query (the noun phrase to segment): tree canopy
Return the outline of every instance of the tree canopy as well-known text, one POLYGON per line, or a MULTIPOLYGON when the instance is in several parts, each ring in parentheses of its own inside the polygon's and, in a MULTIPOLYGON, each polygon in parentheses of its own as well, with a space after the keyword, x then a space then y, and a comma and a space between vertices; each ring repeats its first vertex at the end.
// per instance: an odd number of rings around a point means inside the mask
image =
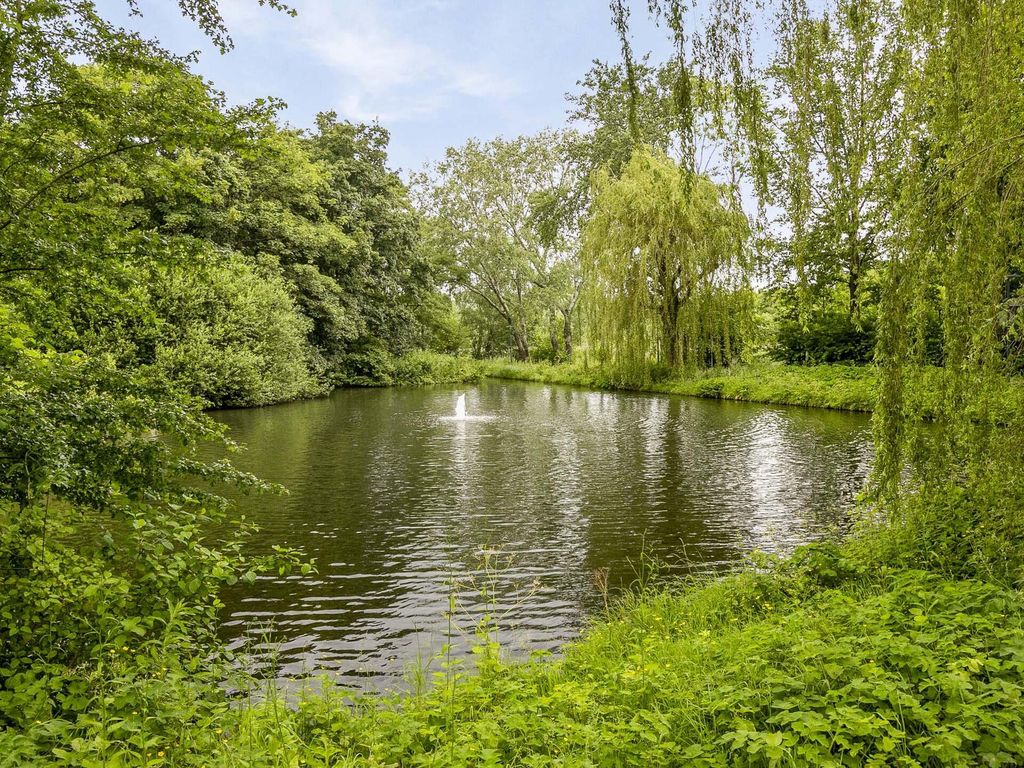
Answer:
POLYGON ((628 374, 643 376, 653 359, 669 365, 703 366, 730 361, 743 328, 746 302, 745 270, 750 264, 747 220, 730 190, 684 170, 660 152, 637 150, 617 178, 605 169, 595 178, 592 216, 586 228, 582 258, 592 333, 604 360, 622 366, 628 374))

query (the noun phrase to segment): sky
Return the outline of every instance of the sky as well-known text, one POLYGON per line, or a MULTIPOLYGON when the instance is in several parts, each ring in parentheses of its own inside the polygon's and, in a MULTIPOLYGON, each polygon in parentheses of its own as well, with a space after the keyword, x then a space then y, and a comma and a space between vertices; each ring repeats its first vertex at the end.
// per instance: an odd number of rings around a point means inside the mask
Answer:
MULTIPOLYGON (((288 103, 282 118, 295 127, 310 127, 317 112, 334 109, 343 120, 378 121, 391 132, 390 158, 392 167, 408 172, 441 158, 447 147, 460 145, 471 137, 513 136, 566 125, 566 95, 587 72, 594 58, 618 62, 621 53, 605 0, 292 0, 297 18, 258 5, 257 0, 221 0, 221 9, 236 46, 222 56, 191 21, 181 16, 174 0, 138 0, 142 17, 129 16, 125 0, 100 0, 97 4, 103 16, 154 39, 176 54, 200 51, 199 62, 192 68, 224 92, 231 104, 274 95, 288 103)), ((633 3, 634 52, 655 51, 659 59, 669 55, 669 39, 646 16, 646 0, 633 3)))

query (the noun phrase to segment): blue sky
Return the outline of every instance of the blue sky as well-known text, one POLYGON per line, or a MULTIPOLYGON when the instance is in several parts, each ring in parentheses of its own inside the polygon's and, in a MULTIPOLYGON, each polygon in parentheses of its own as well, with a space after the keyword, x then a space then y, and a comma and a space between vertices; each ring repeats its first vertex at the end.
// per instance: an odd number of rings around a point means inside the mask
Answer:
MULTIPOLYGON (((175 53, 202 52, 195 70, 213 82, 233 104, 273 95, 289 104, 283 115, 294 126, 309 127, 316 112, 334 108, 342 118, 360 121, 378 120, 391 131, 391 165, 413 171, 470 137, 487 138, 533 132, 566 123, 565 95, 586 72, 594 58, 618 61, 619 51, 606 0, 329 0, 294 0, 297 19, 259 6, 256 0, 222 0, 222 9, 236 48, 221 56, 169 0, 139 0, 143 17, 129 17, 124 0, 99 0, 99 8, 106 17, 156 39, 175 53)), ((671 45, 647 17, 644 2, 634 2, 634 45, 637 52, 653 49, 666 55, 671 45)))

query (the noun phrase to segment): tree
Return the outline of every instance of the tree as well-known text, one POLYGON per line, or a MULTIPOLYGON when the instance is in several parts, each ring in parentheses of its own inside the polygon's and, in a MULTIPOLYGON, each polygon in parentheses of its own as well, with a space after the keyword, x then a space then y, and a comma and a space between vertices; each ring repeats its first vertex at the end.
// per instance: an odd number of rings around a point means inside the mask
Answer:
POLYGON ((579 83, 580 92, 565 96, 570 104, 569 119, 583 128, 572 148, 585 178, 605 166, 616 175, 628 162, 637 143, 671 154, 679 154, 675 106, 671 93, 671 86, 675 78, 672 65, 655 68, 645 59, 632 63, 634 92, 630 88, 624 64, 614 66, 597 60, 579 83), (634 111, 639 141, 631 134, 629 114, 634 111))
POLYGON ((784 212, 783 231, 787 233, 783 268, 795 269, 801 289, 826 295, 838 281, 846 284, 848 317, 859 321, 864 275, 877 261, 892 200, 891 175, 901 155, 898 101, 907 49, 891 2, 833 0, 821 17, 812 17, 804 3, 787 4, 779 14, 778 50, 766 73, 772 83, 777 105, 772 112, 778 161, 770 165, 774 201, 784 212))
MULTIPOLYGON (((271 560, 248 557, 239 551, 247 526, 228 526, 227 502, 210 490, 212 481, 236 482, 251 488, 263 485, 224 462, 205 462, 199 446, 223 434, 203 411, 204 401, 185 395, 179 383, 141 360, 165 320, 154 311, 150 280, 210 254, 210 245, 168 230, 155 218, 152 200, 179 191, 203 194, 195 159, 204 149, 237 150, 247 135, 202 80, 150 44, 104 23, 87 2, 14 2, 0 6, 0 485, 0 653, 0 727, 57 717, 72 721, 93 702, 102 648, 173 629, 166 662, 202 674, 214 636, 220 587, 271 566, 271 560)), ((262 351, 294 352, 297 335, 265 324, 292 315, 290 299, 279 290, 261 294, 259 279, 240 269, 228 304, 246 342, 266 342, 262 351)), ((215 3, 190 0, 182 6, 208 29, 216 29, 215 3)))
POLYGON ((321 270, 336 281, 357 308, 366 333, 354 346, 379 343, 390 354, 400 354, 413 348, 419 335, 417 308, 429 302, 436 289, 432 268, 419 249, 419 215, 412 205, 407 188, 395 172, 387 167, 388 132, 379 125, 362 125, 338 120, 334 112, 317 115, 316 129, 307 139, 312 157, 327 170, 329 181, 324 207, 329 220, 337 224, 356 244, 355 251, 342 263, 321 265, 321 270))
POLYGON ((419 223, 403 182, 386 166, 388 133, 381 127, 339 122, 331 112, 320 115, 314 133, 281 129, 275 124, 273 103, 262 114, 248 115, 246 129, 251 138, 238 151, 202 151, 194 160, 202 177, 202 193, 162 194, 152 202, 164 230, 195 237, 241 253, 254 263, 276 262, 291 287, 296 304, 311 320, 308 338, 319 359, 314 368, 336 382, 347 381, 351 365, 365 365, 368 356, 383 359, 412 349, 421 337, 417 310, 436 289, 435 277, 418 249, 419 223))
POLYGON ((743 285, 749 263, 747 245, 748 221, 728 189, 682 169, 663 154, 650 150, 638 149, 617 179, 607 171, 599 172, 594 183, 595 191, 591 218, 586 227, 582 257, 593 339, 605 360, 614 363, 629 375, 644 377, 655 358, 673 367, 680 364, 703 367, 709 363, 729 361, 742 319, 743 285))
POLYGON ((571 348, 571 324, 578 297, 572 217, 561 207, 569 191, 576 188, 575 171, 564 148, 566 139, 558 133, 546 132, 535 136, 493 140, 485 145, 472 140, 459 149, 448 149, 445 159, 417 179, 421 207, 429 218, 428 245, 447 265, 452 289, 469 295, 503 319, 518 360, 530 359, 530 327, 550 310, 562 314, 571 348))

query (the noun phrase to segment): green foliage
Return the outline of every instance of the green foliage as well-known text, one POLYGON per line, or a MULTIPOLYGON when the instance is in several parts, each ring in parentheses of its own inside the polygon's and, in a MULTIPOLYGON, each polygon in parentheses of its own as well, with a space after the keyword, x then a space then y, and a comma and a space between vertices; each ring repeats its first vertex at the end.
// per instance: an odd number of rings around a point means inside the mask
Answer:
POLYGON ((738 354, 749 303, 745 283, 749 265, 746 243, 749 224, 728 190, 680 168, 666 156, 638 148, 618 178, 602 171, 595 179, 593 210, 585 234, 582 260, 591 336, 603 361, 622 368, 626 376, 643 376, 654 359, 668 366, 707 367, 732 361, 738 354))
POLYGON ((624 65, 614 66, 598 61, 578 84, 581 92, 567 96, 571 105, 570 117, 588 129, 574 149, 581 157, 581 162, 590 174, 605 167, 616 176, 629 161, 636 145, 635 138, 631 135, 629 113, 631 106, 636 112, 636 125, 640 132, 640 143, 670 154, 674 148, 675 109, 669 91, 672 74, 670 67, 658 69, 644 61, 632 61, 633 96, 630 91, 624 65))
POLYGON ((311 373, 310 350, 305 342, 309 321, 296 310, 284 279, 269 269, 257 269, 235 254, 208 268, 173 269, 153 279, 154 308, 162 322, 153 343, 155 369, 215 406, 228 405, 244 406, 263 405, 319 394, 324 390, 311 373))
MULTIPOLYGON (((273 102, 228 110, 221 95, 156 46, 104 23, 90 3, 13 1, 0 8, 0 582, 0 761, 2 766, 318 765, 1017 765, 1024 761, 1024 516, 1024 389, 1020 385, 1022 176, 1022 2, 830 2, 821 18, 800 3, 780 4, 775 25, 778 48, 767 70, 754 69, 746 0, 717 2, 703 31, 688 38, 682 1, 655 0, 649 9, 675 40, 676 61, 661 69, 632 61, 625 4, 612 3, 625 66, 592 69, 574 115, 596 128, 590 137, 543 135, 453 149, 426 184, 424 223, 386 161, 387 131, 320 115, 312 133, 279 128, 273 102), (244 704, 223 690, 227 656, 215 638, 219 588, 268 570, 311 569, 286 548, 256 559, 243 549, 248 527, 212 489, 219 483, 269 490, 226 462, 203 462, 205 444, 232 448, 203 406, 265 403, 318 393, 328 384, 419 384, 471 380, 483 374, 734 399, 876 410, 878 490, 846 544, 807 547, 785 562, 755 556, 751 569, 713 581, 637 588, 556 662, 504 663, 485 628, 475 676, 447 664, 426 694, 345 702, 337 692, 300 696, 295 706, 243 679, 244 704), (749 173, 763 210, 779 204, 786 235, 764 238, 787 282, 795 271, 799 321, 780 326, 786 360, 867 359, 868 331, 877 333, 877 366, 730 366, 761 332, 749 326, 765 307, 750 296, 747 222, 735 198, 739 175, 749 173), (580 282, 577 233, 591 205, 583 258, 592 344, 602 366, 483 363, 419 350, 493 354, 510 346, 523 361, 545 346, 554 360, 571 355, 580 282), (728 188, 692 171, 698 127, 721 142, 734 172, 728 188), (861 313, 872 263, 881 275, 878 313, 861 313), (844 317, 831 313, 840 281, 848 292, 844 317), (433 290, 440 277, 459 298, 455 305, 433 290), (600 166, 591 200, 585 176, 600 166)), ((214 1, 178 3, 222 48, 230 45, 214 1)))
POLYGON ((906 45, 893 3, 835 0, 813 16, 805 4, 779 5, 776 36, 778 49, 765 74, 776 103, 774 152, 755 154, 768 162, 762 172, 771 180, 772 202, 783 210, 783 230, 787 232, 780 268, 795 270, 799 289, 804 295, 843 285, 846 293, 846 313, 852 320, 860 317, 865 276, 877 260, 893 192, 892 178, 901 157, 899 110, 893 108, 906 66, 906 45))
MULTIPOLYGON (((438 671, 434 689, 422 695, 348 702, 338 693, 306 693, 289 709, 271 688, 269 700, 239 707, 211 704, 198 712, 177 698, 190 684, 178 673, 162 686, 163 698, 145 697, 149 709, 76 724, 42 722, 20 735, 1 736, 11 765, 93 765, 105 755, 136 756, 146 744, 151 765, 249 765, 588 765, 827 766, 890 764, 913 765, 1012 765, 1024 758, 1024 731, 1016 711, 1024 704, 1024 606, 1018 593, 977 581, 950 581, 926 572, 874 570, 834 545, 805 548, 786 564, 762 560, 757 570, 669 591, 649 590, 624 599, 558 662, 504 663, 483 654, 476 675, 438 671), (173 731, 186 718, 196 726, 173 731)), ((114 709, 135 705, 141 676, 120 679, 129 683, 114 709)))
POLYGON ((866 319, 857 324, 847 313, 824 313, 815 315, 806 326, 798 320, 791 320, 780 323, 778 331, 777 346, 772 353, 774 358, 789 364, 868 363, 873 359, 875 340, 874 325, 866 319))
MULTIPOLYGON (((0 332, 3 366, 0 373, 0 454, 4 459, 0 476, 0 675, 0 723, 25 725, 33 719, 76 716, 90 709, 87 680, 104 662, 99 650, 151 637, 172 623, 191 639, 167 650, 186 658, 212 642, 221 585, 254 575, 275 561, 245 556, 240 549, 248 526, 234 525, 215 537, 210 526, 229 519, 225 500, 205 490, 212 481, 228 482, 259 490, 263 484, 223 463, 201 463, 197 452, 201 443, 222 440, 221 429, 202 413, 199 401, 183 397, 165 378, 146 371, 124 372, 108 358, 55 352, 38 343, 5 307, 0 332)), ((295 559, 283 548, 277 561, 283 566, 295 559)))
POLYGON ((397 385, 426 385, 471 382, 479 379, 481 375, 481 362, 472 359, 417 350, 395 360, 390 382, 397 385))
MULTIPOLYGON (((545 133, 483 143, 472 140, 462 147, 449 149, 444 160, 416 178, 420 205, 427 215, 424 231, 425 246, 435 264, 443 266, 447 282, 461 302, 488 325, 503 325, 506 338, 500 346, 510 346, 520 361, 531 357, 530 337, 535 327, 553 314, 559 318, 561 328, 550 337, 571 358, 573 325, 580 292, 577 239, 579 209, 576 197, 582 184, 571 156, 572 134, 545 133)), ((498 342, 493 337, 481 343, 493 351, 498 342)))
POLYGON ((1019 1, 990 5, 906 2, 905 14, 910 47, 920 51, 906 86, 906 121, 916 129, 905 138, 909 158, 903 171, 896 246, 888 274, 879 333, 879 359, 882 366, 880 407, 876 430, 879 447, 878 491, 894 506, 953 479, 966 487, 991 488, 989 476, 1016 471, 1024 431, 1019 412, 1001 412, 1000 382, 1016 362, 1005 343, 1018 319, 1011 310, 1012 276, 1020 272, 1024 178, 1019 161, 1022 137, 1015 128, 1024 113, 1024 103, 1016 74, 1024 57, 1022 9, 1019 1), (942 369, 938 399, 920 396, 932 373, 926 366, 926 332, 936 304, 942 325, 942 369), (919 413, 926 404, 945 425, 939 446, 932 445, 918 430, 905 428, 906 415, 919 413), (1012 461, 1002 469, 991 465, 996 456, 1012 461), (908 479, 905 469, 909 462, 913 471, 908 479))

